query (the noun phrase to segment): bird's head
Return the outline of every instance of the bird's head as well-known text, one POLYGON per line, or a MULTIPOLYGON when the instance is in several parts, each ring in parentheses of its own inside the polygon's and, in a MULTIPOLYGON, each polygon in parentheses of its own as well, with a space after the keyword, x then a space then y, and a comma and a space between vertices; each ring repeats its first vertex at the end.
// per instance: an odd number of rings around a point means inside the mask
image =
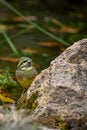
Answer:
POLYGON ((30 58, 26 57, 22 57, 22 59, 21 57, 17 66, 17 69, 20 70, 24 70, 28 69, 28 70, 32 68, 32 60, 30 58))

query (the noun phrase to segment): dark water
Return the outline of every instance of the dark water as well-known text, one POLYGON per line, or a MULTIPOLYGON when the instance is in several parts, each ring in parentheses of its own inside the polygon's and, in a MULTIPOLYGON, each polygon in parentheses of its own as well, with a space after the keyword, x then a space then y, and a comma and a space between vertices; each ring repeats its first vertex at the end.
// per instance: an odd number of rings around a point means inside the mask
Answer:
MULTIPOLYGON (((51 0, 50 2, 47 0, 44 1, 40 0, 33 0, 35 1, 29 0, 31 1, 25 0, 27 1, 19 0, 7 0, 7 1, 29 19, 34 22, 36 23, 45 29, 52 32, 53 34, 62 39, 66 41, 71 45, 73 42, 83 38, 87 36, 86 29, 86 21, 85 17, 87 11, 85 1, 81 3, 80 2, 76 2, 70 3, 72 1, 67 0, 66 2, 63 0, 60 2, 51 0), (82 31, 80 31, 76 33, 71 33, 59 32, 59 25, 55 24, 50 20, 53 18, 68 26, 77 28, 77 29, 82 31)), ((0 23, 4 26, 7 33, 9 37, 10 38, 20 32, 24 30, 25 31, 28 27, 29 25, 29 30, 28 30, 24 33, 21 35, 17 36, 11 40, 13 43, 18 50, 20 52, 21 56, 29 56, 33 61, 38 71, 40 71, 43 69, 48 67, 51 61, 61 53, 66 47, 62 44, 57 42, 50 37, 45 34, 44 34, 38 30, 34 27, 33 28, 22 19, 0 2, 0 23)), ((0 33, 0 49, 1 47, 0 56, 3 57, 15 57, 15 55, 10 48, 2 35, 2 33, 0 33)), ((4 61, 0 61, 0 69, 10 68, 10 69, 15 71, 17 63, 15 64, 10 62, 4 61)))

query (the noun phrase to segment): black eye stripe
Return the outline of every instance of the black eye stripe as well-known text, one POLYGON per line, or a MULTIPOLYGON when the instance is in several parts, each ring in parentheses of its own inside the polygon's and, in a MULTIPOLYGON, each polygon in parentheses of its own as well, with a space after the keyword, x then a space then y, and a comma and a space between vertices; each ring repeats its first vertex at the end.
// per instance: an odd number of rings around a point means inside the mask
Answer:
POLYGON ((26 60, 22 62, 21 62, 19 66, 21 67, 19 68, 22 68, 27 67, 25 68, 31 67, 31 61, 26 60))
POLYGON ((24 63, 25 63, 29 60, 25 60, 23 61, 19 61, 19 63, 17 67, 18 68, 22 68, 24 63))
POLYGON ((20 66, 24 63, 28 62, 27 61, 26 59, 24 62, 23 60, 20 64, 20 66))

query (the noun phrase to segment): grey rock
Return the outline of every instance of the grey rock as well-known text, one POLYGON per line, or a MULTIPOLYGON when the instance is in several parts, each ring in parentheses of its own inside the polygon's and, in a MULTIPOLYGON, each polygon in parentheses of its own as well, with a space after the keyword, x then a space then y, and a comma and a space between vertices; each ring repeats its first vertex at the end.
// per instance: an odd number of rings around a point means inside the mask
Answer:
POLYGON ((50 126, 49 123, 54 119, 55 121, 57 117, 59 117, 63 120, 72 119, 76 119, 76 120, 84 118, 86 118, 86 122, 87 120, 87 39, 84 39, 74 43, 71 47, 67 48, 63 53, 51 62, 49 68, 48 68, 44 70, 36 77, 34 81, 29 88, 27 92, 27 100, 29 100, 29 99, 33 93, 38 92, 38 96, 35 100, 39 103, 38 104, 36 108, 29 117, 29 120, 35 120, 42 123, 43 124, 48 124, 48 126, 50 126))

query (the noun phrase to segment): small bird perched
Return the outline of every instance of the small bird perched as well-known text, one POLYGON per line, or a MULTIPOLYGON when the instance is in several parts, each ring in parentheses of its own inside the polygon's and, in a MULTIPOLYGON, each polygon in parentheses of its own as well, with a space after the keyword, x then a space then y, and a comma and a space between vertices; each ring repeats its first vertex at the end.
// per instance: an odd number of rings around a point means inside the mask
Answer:
POLYGON ((30 58, 26 57, 22 57, 22 59, 21 57, 17 66, 16 75, 16 77, 20 85, 26 89, 29 87, 33 80, 36 76, 37 75, 37 71, 36 70, 32 64, 32 60, 30 58))

